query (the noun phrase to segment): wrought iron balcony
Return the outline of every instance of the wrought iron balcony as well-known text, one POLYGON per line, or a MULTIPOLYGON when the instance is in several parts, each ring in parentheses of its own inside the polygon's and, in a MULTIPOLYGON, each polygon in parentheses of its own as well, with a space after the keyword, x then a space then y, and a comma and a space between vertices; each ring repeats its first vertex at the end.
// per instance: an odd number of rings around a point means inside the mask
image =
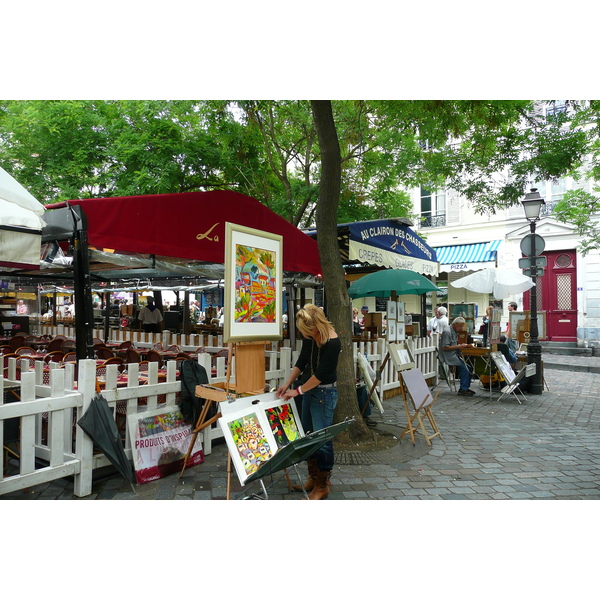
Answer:
POLYGON ((446 214, 439 214, 434 216, 432 215, 426 216, 422 215, 422 218, 420 222, 420 228, 433 227, 442 227, 446 225, 446 214))

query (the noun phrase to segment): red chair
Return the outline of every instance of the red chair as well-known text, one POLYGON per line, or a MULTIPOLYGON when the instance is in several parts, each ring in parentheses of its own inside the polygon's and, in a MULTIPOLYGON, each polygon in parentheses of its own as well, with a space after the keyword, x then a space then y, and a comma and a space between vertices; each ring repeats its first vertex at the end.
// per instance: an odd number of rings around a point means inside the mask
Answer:
POLYGON ((105 360, 115 357, 115 355, 113 351, 108 348, 104 346, 95 349, 95 354, 98 359, 105 360))
POLYGON ((132 348, 127 348, 126 351, 125 357, 125 361, 128 363, 139 363, 141 359, 140 355, 141 354, 132 348))
POLYGON ((77 362, 77 356, 76 352, 69 352, 64 355, 64 356, 62 360, 63 363, 68 362, 77 362))
POLYGON ((177 345, 172 345, 167 348, 168 353, 169 352, 181 352, 181 350, 179 346, 177 345))
POLYGON ((125 363, 123 359, 119 357, 114 356, 110 358, 104 361, 104 362, 101 366, 107 367, 105 366, 112 364, 117 364, 119 367, 119 372, 123 372, 124 371, 126 367, 125 363))
POLYGON ((152 349, 158 351, 163 351, 164 349, 163 344, 160 342, 156 342, 158 343, 155 343, 152 349))
POLYGON ((62 362, 64 355, 63 351, 58 350, 54 350, 56 351, 48 352, 44 357, 44 361, 45 363, 54 362, 62 362))
MULTIPOLYGON (((48 343, 47 350, 48 353, 56 351, 61 350, 62 345, 64 340, 54 338, 48 343)), ((63 353, 64 355, 64 350, 63 353)))
POLYGON ((20 355, 19 359, 17 360, 17 364, 18 368, 22 368, 22 365, 26 363, 29 365, 30 370, 33 370, 35 367, 35 360, 33 357, 25 355, 20 355))
POLYGON ((14 351, 17 354, 22 355, 35 354, 35 350, 32 348, 28 346, 23 346, 14 351))
POLYGON ((153 350, 149 350, 147 354, 147 361, 150 362, 157 362, 159 366, 159 368, 161 368, 163 363, 162 357, 157 351, 153 350))

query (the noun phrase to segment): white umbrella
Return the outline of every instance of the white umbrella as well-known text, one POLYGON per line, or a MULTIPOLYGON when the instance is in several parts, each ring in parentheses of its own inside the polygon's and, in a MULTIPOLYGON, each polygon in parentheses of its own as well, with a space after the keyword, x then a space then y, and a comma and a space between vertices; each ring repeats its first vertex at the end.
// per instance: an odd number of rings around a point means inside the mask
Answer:
POLYGON ((479 293, 486 293, 493 294, 494 299, 502 299, 515 294, 521 293, 528 290, 535 285, 531 277, 525 276, 519 271, 494 268, 489 268, 478 271, 451 283, 452 287, 462 288, 479 293))

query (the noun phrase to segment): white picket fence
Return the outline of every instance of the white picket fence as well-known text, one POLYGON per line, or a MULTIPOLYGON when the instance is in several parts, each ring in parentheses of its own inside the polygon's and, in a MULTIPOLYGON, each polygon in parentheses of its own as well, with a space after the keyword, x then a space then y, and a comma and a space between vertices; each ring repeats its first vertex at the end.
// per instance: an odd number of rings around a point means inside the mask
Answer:
MULTIPOLYGON (((0 376, 0 446, 4 447, 3 432, 4 420, 19 419, 19 473, 4 477, 5 453, 0 454, 0 495, 68 476, 74 476, 74 495, 85 496, 92 492, 92 470, 109 465, 108 459, 102 454, 94 454, 92 441, 76 424, 87 409, 96 392, 96 362, 92 360, 80 360, 77 366, 77 390, 74 389, 75 364, 71 363, 62 368, 50 362, 50 373, 44 373, 42 361, 37 363, 35 369, 30 371, 24 362, 20 381, 16 381, 17 359, 10 357, 6 379, 0 376), (10 386, 15 387, 20 400, 15 402, 5 402, 5 389, 10 386)), ((176 379, 176 366, 174 361, 167 361, 166 381, 158 383, 158 363, 149 363, 148 384, 140 386, 138 378, 138 364, 130 363, 127 369, 128 380, 126 387, 117 387, 118 366, 112 365, 107 366, 106 383, 102 393, 112 408, 116 419, 125 426, 125 453, 131 460, 132 452, 127 417, 141 410, 152 410, 163 403, 175 405, 177 393, 181 391, 181 382, 176 379), (140 397, 147 398, 144 409, 137 406, 140 397)), ((358 353, 363 353, 374 370, 380 374, 378 388, 380 399, 399 391, 398 377, 391 360, 380 370, 386 355, 386 341, 380 339, 375 341, 355 343, 353 349, 355 360, 358 353)), ((273 343, 266 349, 265 382, 270 389, 275 389, 287 379, 299 354, 300 344, 294 349, 273 343)), ((410 341, 417 365, 426 378, 437 378, 436 338, 421 338, 410 341)), ((211 384, 225 382, 227 378, 225 358, 216 358, 216 376, 211 375, 212 353, 206 352, 198 354, 198 362, 205 367, 211 384)), ((217 424, 202 433, 203 452, 210 455, 212 442, 223 436, 217 424)), ((194 344, 184 344, 179 340, 179 345, 191 350, 194 344)), ((137 340, 140 345, 153 342, 137 340)), ((235 374, 235 362, 230 371, 235 374)))

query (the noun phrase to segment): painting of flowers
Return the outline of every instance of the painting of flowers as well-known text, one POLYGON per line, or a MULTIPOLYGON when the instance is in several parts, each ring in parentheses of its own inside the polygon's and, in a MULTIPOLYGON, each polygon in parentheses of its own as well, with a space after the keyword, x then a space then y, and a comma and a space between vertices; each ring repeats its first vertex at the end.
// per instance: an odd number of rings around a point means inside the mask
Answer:
POLYGON ((266 409, 266 414, 278 448, 284 447, 291 442, 301 437, 294 413, 289 403, 286 403, 281 405, 266 409))

